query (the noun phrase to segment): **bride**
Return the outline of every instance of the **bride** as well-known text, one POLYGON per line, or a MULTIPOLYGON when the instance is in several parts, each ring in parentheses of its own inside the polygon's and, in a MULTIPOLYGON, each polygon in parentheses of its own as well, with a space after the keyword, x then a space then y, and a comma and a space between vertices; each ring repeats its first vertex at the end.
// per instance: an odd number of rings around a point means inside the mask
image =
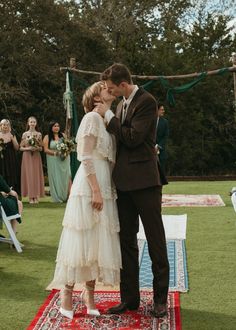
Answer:
POLYGON ((78 159, 81 163, 73 182, 63 221, 63 228, 59 244, 56 261, 56 265, 53 283, 59 285, 63 283, 64 287, 61 292, 61 314, 71 319, 73 319, 72 293, 75 283, 85 283, 82 293, 82 299, 87 308, 87 314, 94 315, 100 315, 94 300, 95 280, 107 285, 115 285, 120 283, 121 256, 119 238, 119 223, 116 202, 116 191, 111 178, 112 167, 115 161, 116 148, 114 138, 106 130, 103 118, 94 110, 96 102, 105 102, 111 105, 114 99, 102 82, 97 82, 88 88, 84 93, 82 102, 86 113, 82 120, 76 136, 78 159))

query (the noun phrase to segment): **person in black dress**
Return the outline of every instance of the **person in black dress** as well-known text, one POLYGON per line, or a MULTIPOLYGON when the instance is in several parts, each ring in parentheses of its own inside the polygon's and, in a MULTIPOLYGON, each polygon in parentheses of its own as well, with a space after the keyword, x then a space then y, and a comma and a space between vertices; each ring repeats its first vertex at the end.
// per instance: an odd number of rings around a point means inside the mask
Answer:
POLYGON ((16 191, 19 196, 20 194, 20 172, 19 163, 17 157, 17 150, 19 149, 19 145, 17 141, 16 136, 12 133, 10 121, 7 119, 2 119, 0 123, 0 149, 2 149, 0 152, 0 173, 3 177, 9 186, 16 191))

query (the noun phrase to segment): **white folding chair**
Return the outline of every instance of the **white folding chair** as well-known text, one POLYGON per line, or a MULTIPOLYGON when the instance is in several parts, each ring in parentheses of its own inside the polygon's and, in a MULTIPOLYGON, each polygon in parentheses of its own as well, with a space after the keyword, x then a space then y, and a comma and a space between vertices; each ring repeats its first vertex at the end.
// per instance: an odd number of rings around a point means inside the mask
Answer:
POLYGON ((21 253, 22 251, 22 245, 18 240, 12 228, 11 224, 11 220, 16 219, 21 217, 21 215, 17 213, 17 214, 11 216, 7 216, 0 202, 0 217, 5 225, 9 234, 10 238, 4 238, 0 237, 0 242, 8 243, 10 244, 14 244, 15 247, 18 253, 21 253))
POLYGON ((235 213, 236 211, 236 187, 233 187, 230 193, 231 197, 232 204, 234 208, 235 213))

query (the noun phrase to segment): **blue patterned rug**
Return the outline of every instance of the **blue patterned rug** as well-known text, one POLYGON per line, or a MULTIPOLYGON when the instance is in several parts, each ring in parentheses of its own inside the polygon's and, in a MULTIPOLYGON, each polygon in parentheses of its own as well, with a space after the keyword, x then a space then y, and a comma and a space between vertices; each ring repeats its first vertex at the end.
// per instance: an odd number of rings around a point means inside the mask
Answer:
MULTIPOLYGON (((186 261, 186 255, 185 240, 167 240, 167 245, 168 257, 170 268, 169 291, 175 291, 184 292, 188 291, 188 279, 186 261)), ((152 283, 153 279, 151 267, 151 261, 149 256, 147 243, 146 240, 139 240, 139 251, 140 273, 140 288, 152 288, 152 283)))

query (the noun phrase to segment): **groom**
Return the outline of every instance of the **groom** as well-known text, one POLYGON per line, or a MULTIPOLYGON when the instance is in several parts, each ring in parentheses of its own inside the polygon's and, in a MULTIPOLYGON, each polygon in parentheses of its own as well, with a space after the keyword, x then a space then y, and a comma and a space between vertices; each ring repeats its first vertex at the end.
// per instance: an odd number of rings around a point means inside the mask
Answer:
POLYGON ((166 242, 161 213, 161 196, 162 184, 166 183, 165 178, 160 172, 159 165, 156 159, 155 143, 156 135, 156 113, 157 105, 154 97, 143 89, 133 84, 130 72, 124 64, 115 63, 101 74, 101 80, 105 81, 110 93, 117 97, 122 96, 123 100, 118 104, 115 115, 110 109, 111 104, 99 104, 97 110, 104 118, 107 125, 107 131, 116 136, 117 144, 117 158, 113 173, 113 179, 117 189, 118 196, 117 200, 120 224, 120 236, 122 260, 121 281, 120 285, 121 303, 109 309, 109 313, 122 313, 128 310, 137 310, 140 303, 139 280, 139 265, 137 235, 139 228, 139 215, 143 224, 148 245, 149 252, 152 263, 153 281, 154 308, 152 313, 156 317, 162 317, 167 314, 167 301, 169 277, 169 266, 167 256, 166 242))

